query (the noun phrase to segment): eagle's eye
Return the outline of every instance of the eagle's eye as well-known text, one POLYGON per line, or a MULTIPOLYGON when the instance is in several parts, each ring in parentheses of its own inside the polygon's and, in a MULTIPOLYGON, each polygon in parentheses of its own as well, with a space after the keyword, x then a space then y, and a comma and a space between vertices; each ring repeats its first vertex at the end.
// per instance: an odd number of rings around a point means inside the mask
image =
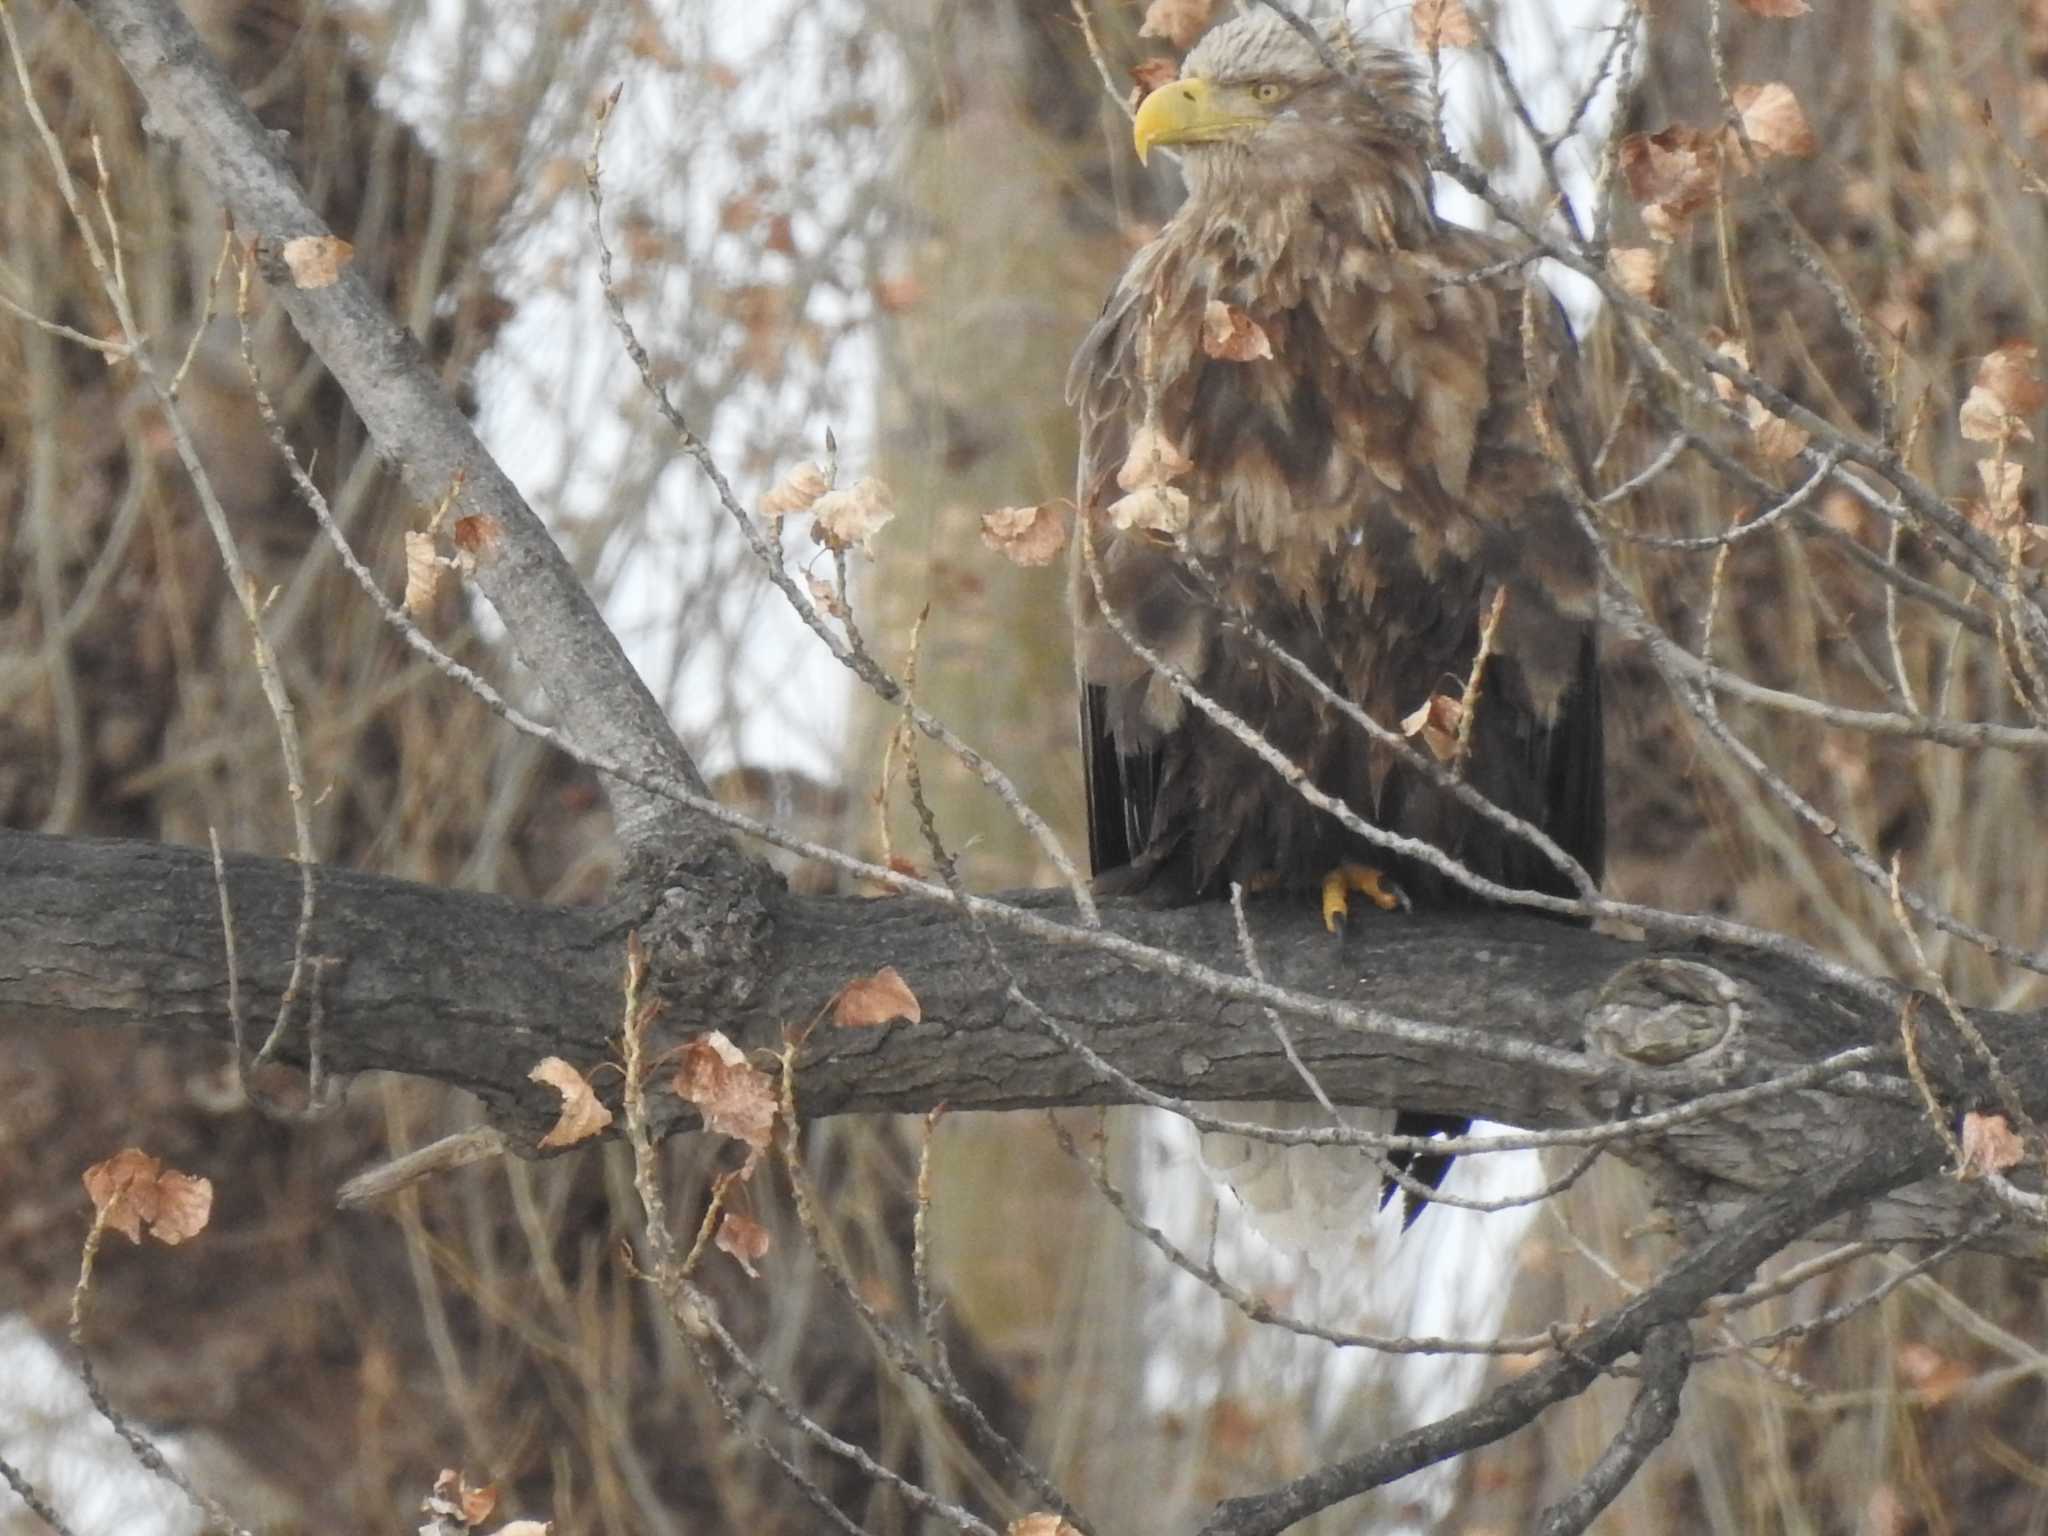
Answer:
POLYGON ((1268 81, 1254 85, 1252 92, 1254 100, 1262 104, 1271 104, 1281 100, 1289 93, 1283 84, 1268 81))

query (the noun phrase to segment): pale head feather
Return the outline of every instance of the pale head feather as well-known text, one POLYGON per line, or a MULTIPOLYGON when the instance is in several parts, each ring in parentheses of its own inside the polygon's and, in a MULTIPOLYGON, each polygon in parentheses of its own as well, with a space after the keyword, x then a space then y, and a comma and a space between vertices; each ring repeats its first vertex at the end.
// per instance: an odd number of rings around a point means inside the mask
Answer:
POLYGON ((1214 25, 1184 58, 1182 77, 1202 76, 1224 86, 1277 82, 1291 87, 1291 94, 1268 122, 1247 138, 1182 146, 1182 170, 1192 200, 1255 198, 1272 188, 1306 189, 1376 183, 1428 218, 1428 173, 1417 146, 1427 114, 1416 71, 1405 53, 1358 41, 1341 17, 1319 22, 1319 31, 1348 74, 1333 73, 1310 43, 1281 17, 1262 7, 1214 25))

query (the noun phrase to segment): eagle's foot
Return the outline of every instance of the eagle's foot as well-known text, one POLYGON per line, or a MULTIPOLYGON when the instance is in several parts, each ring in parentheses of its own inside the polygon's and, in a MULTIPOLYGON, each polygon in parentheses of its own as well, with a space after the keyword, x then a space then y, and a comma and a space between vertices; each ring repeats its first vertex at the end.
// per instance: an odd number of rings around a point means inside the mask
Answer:
POLYGON ((1404 909, 1410 905, 1404 893, 1379 869, 1355 863, 1345 863, 1336 867, 1324 877, 1321 887, 1321 908, 1325 927, 1331 934, 1341 934, 1347 927, 1350 915, 1350 896, 1355 893, 1364 895, 1383 912, 1404 909))

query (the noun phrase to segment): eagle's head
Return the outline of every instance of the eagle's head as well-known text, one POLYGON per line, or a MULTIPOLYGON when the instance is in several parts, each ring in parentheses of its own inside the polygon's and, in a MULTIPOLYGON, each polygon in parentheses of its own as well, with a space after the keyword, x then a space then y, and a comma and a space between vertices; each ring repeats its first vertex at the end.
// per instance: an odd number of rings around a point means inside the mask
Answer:
POLYGON ((1263 187, 1356 184, 1361 177, 1427 185, 1419 144, 1424 130, 1423 105, 1413 66, 1402 53, 1358 43, 1340 21, 1325 27, 1324 37, 1347 74, 1330 70, 1314 46, 1279 15, 1260 9, 1214 26, 1186 56, 1178 79, 1154 90, 1140 103, 1132 130, 1141 161, 1158 145, 1178 148, 1191 197, 1216 193, 1255 194, 1263 187))

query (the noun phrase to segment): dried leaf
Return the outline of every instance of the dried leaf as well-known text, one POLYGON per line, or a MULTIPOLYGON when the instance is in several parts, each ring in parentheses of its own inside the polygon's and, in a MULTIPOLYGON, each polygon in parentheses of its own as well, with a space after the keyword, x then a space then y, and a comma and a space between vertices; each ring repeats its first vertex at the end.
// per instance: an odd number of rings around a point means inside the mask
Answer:
POLYGON ((469 514, 455 520, 450 536, 466 562, 466 568, 470 570, 493 563, 502 551, 504 536, 503 526, 496 518, 484 514, 469 514))
POLYGON ((1895 1355, 1895 1368, 1898 1377, 1937 1406, 1969 1383, 1970 1374, 1966 1366, 1929 1345, 1915 1341, 1901 1345, 1895 1355))
POLYGON ((1973 1111, 1963 1115, 1960 1140, 1962 1155, 1961 1177, 1979 1177, 1988 1172, 2001 1172, 2020 1163, 2024 1157, 2024 1145, 2004 1114, 1984 1114, 1973 1111))
POLYGON ((671 1086, 675 1093, 698 1109, 708 1129, 744 1142, 757 1150, 767 1150, 778 1105, 774 1081, 748 1064, 744 1054, 720 1032, 714 1031, 693 1040, 683 1048, 681 1062, 671 1086))
POLYGON ((898 314, 909 310, 921 302, 925 294, 924 284, 916 277, 902 276, 878 280, 873 286, 873 295, 878 309, 887 314, 898 314))
POLYGON ((1261 358, 1270 359, 1274 355, 1267 334, 1244 310, 1212 299, 1206 305, 1202 330, 1202 347, 1205 354, 1216 359, 1240 362, 1261 358))
POLYGON ((723 232, 736 233, 748 229, 760 220, 764 211, 760 198, 752 193, 742 193, 727 199, 721 206, 719 212, 719 227, 723 232))
POLYGON ((840 1027, 873 1027, 901 1018, 913 1024, 921 1021, 921 1008, 914 994, 898 971, 893 966, 885 966, 875 974, 847 983, 833 1001, 833 1022, 840 1027))
POLYGON ((1970 392, 1959 413, 1961 435, 1967 440, 1985 442, 2033 441, 2033 434, 2023 418, 2039 411, 2048 400, 2048 392, 2035 372, 2038 349, 2026 341, 2012 341, 1995 348, 1980 361, 1970 392))
POLYGON ((1066 545, 1069 529, 1066 502, 1054 501, 1031 506, 999 508, 984 514, 981 519, 981 535, 984 543, 1019 566, 1036 567, 1050 564, 1066 545))
POLYGON ((863 553, 872 553, 871 539, 894 517, 893 496, 887 486, 877 479, 868 476, 847 490, 827 492, 811 503, 813 539, 833 549, 859 548, 863 553))
POLYGON ((1149 0, 1139 32, 1139 37, 1163 39, 1176 49, 1186 50, 1208 25, 1215 0, 1149 0))
POLYGON ((444 1469, 436 1478, 432 1493, 422 1504, 422 1511, 446 1519, 451 1519, 467 1527, 474 1527, 488 1519, 495 1507, 497 1495, 494 1483, 472 1488, 456 1469, 444 1469))
POLYGON ((1042 1511, 1029 1514, 1012 1521, 1006 1528, 1005 1536, 1079 1536, 1077 1529, 1055 1513, 1042 1511))
POLYGON ((1424 745, 1439 762, 1449 762, 1456 756, 1458 736, 1464 716, 1464 703, 1460 700, 1438 693, 1432 695, 1401 721, 1402 734, 1411 738, 1419 737, 1424 745))
POLYGON ((448 568, 438 556, 433 535, 421 530, 405 530, 404 537, 406 579, 403 605, 406 612, 416 618, 430 611, 438 601, 446 583, 448 568))
POLYGON ((1750 142, 1762 159, 1782 156, 1802 158, 1815 154, 1819 144, 1792 89, 1782 82, 1737 86, 1731 94, 1750 142))
POLYGON ((1130 67, 1128 73, 1136 88, 1131 104, 1134 107, 1153 91, 1179 78, 1179 67, 1173 60, 1162 57, 1147 58, 1130 67))
POLYGON ((1192 463, 1177 445, 1173 443, 1155 423, 1146 422, 1134 436, 1117 476, 1117 486, 1127 492, 1169 484, 1192 469, 1192 463))
POLYGON ((1772 413, 1754 398, 1748 400, 1747 410, 1754 442, 1760 457, 1768 463, 1786 463, 1797 457, 1805 448, 1810 440, 1810 432, 1772 413))
POLYGON ((1609 254, 1610 269, 1622 290, 1646 304, 1659 305, 1663 299, 1663 253, 1652 247, 1629 247, 1614 247, 1609 254))
MULTIPOLYGON (((1718 353, 1744 371, 1751 369, 1747 344, 1717 327, 1709 327, 1702 334, 1702 339, 1718 353)), ((1745 397, 1744 392, 1732 381, 1717 373, 1710 376, 1712 387, 1720 401, 1731 404, 1745 397)))
POLYGON ((788 514, 807 510, 830 490, 830 483, 822 467, 810 460, 789 469, 761 499, 757 510, 761 520, 779 536, 782 521, 788 514))
POLYGON ((1105 511, 1112 525, 1119 530, 1143 530, 1173 538, 1185 532, 1190 520, 1190 504, 1186 493, 1170 486, 1152 485, 1139 489, 1111 503, 1105 511))
POLYGON ((613 1114, 598 1099, 587 1079, 563 1058, 548 1056, 528 1073, 529 1080, 551 1086, 562 1096, 563 1104, 557 1123, 538 1141, 541 1148, 565 1147, 577 1144, 599 1133, 613 1121, 613 1114))
POLYGON ((1634 133, 1622 139, 1618 151, 1619 164, 1632 194, 1643 208, 1644 225, 1655 238, 1668 244, 1683 234, 1692 215, 1714 202, 1718 192, 1719 149, 1714 138, 1684 125, 1673 125, 1654 134, 1634 133))
POLYGON ((765 1257, 771 1246, 770 1234, 764 1226, 739 1213, 729 1211, 724 1213, 714 1240, 716 1246, 736 1260, 751 1278, 760 1278, 753 1261, 765 1257))
POLYGON ((210 1219, 213 1189, 210 1180, 163 1168, 160 1160, 136 1148, 129 1148, 85 1170, 83 1182, 97 1214, 107 1226, 140 1243, 144 1225, 165 1246, 174 1246, 202 1232, 210 1219))
POLYGON ((647 60, 664 69, 673 70, 682 68, 683 59, 662 34, 652 18, 643 18, 627 37, 628 50, 635 57, 647 60))
POLYGON ((337 281, 341 271, 353 258, 353 249, 349 242, 332 236, 303 236, 286 241, 282 247, 282 257, 295 287, 304 290, 323 288, 337 281))
POLYGON ((807 589, 820 611, 829 617, 842 620, 848 617, 849 610, 839 591, 827 580, 815 573, 806 572, 804 578, 807 589))
POLYGON ((1428 53, 1434 53, 1445 47, 1473 47, 1480 41, 1477 28, 1463 0, 1414 0, 1411 17, 1417 47, 1428 53))
POLYGON ((1793 18, 1807 14, 1810 10, 1809 0, 1737 0, 1741 8, 1758 17, 1777 19, 1793 18))

